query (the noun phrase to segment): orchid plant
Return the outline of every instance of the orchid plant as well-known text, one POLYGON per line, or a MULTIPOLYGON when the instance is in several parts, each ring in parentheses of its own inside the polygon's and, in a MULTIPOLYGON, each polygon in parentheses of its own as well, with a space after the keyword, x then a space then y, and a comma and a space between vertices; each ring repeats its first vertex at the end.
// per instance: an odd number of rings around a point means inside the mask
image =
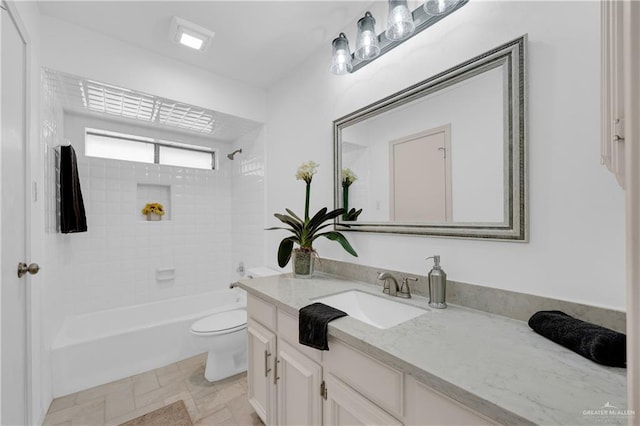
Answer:
POLYGON ((337 242, 350 254, 357 258, 357 254, 344 235, 336 231, 319 232, 334 224, 325 222, 332 220, 344 213, 345 209, 341 208, 330 211, 325 207, 321 209, 311 217, 309 213, 309 207, 311 187, 311 183, 319 165, 312 160, 301 165, 298 169, 296 175, 297 180, 303 180, 306 184, 304 220, 289 209, 285 209, 287 214, 274 213, 274 216, 288 227, 271 227, 266 230, 286 230, 294 234, 283 239, 278 247, 278 263, 280 267, 286 266, 290 261, 294 244, 299 244, 300 250, 315 253, 313 242, 321 236, 337 242))
POLYGON ((349 187, 357 180, 357 176, 355 174, 352 170, 348 168, 344 168, 342 171, 343 204, 344 210, 342 215, 342 219, 346 221, 355 221, 362 212, 362 208, 357 210, 353 207, 350 211, 348 207, 349 203, 349 187))

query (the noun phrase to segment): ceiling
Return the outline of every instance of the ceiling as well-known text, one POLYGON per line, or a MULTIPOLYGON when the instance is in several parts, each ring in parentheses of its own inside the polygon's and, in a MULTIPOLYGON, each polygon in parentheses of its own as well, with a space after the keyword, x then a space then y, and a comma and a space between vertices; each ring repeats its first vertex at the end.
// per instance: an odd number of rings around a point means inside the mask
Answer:
POLYGON ((372 0, 314 1, 237 1, 42 1, 38 3, 41 13, 57 18, 194 66, 261 88, 267 88, 319 49, 327 49, 327 69, 329 65, 330 42, 345 27, 353 24, 373 2, 372 0), (181 17, 215 32, 215 37, 206 52, 199 52, 179 45, 170 40, 169 29, 173 15, 181 17))

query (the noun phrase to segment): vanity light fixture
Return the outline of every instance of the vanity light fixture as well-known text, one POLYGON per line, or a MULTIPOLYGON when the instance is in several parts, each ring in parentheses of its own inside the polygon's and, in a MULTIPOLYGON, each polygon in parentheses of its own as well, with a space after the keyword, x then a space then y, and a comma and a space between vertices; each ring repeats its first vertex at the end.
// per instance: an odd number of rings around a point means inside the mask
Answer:
POLYGON ((349 52, 348 42, 344 33, 340 33, 339 37, 333 40, 332 47, 331 72, 337 75, 355 72, 373 60, 383 55, 405 41, 449 15, 468 3, 469 0, 428 0, 412 12, 408 9, 406 0, 389 0, 389 10, 386 31, 376 35, 375 31, 375 19, 370 12, 366 12, 364 17, 357 21, 357 30, 356 48, 349 61, 345 56, 345 52, 349 52))
POLYGON ((435 16, 441 15, 446 13, 452 9, 458 2, 458 0, 427 0, 424 4, 424 9, 427 14, 435 16))
POLYGON ((410 36, 415 31, 415 26, 412 15, 407 5, 407 0, 389 0, 389 9, 385 34, 386 38, 389 40, 395 41, 404 39, 410 36))
POLYGON ((203 27, 179 17, 174 16, 172 20, 170 34, 172 41, 196 50, 205 51, 209 45, 215 34, 215 33, 203 27))
POLYGON ((334 75, 343 75, 352 71, 352 58, 347 38, 344 33, 340 33, 338 37, 333 40, 332 45, 332 58, 330 70, 334 75))
POLYGON ((367 11, 364 17, 357 22, 358 31, 357 35, 356 44, 355 57, 361 60, 370 60, 376 57, 380 52, 378 37, 375 31, 375 19, 369 11, 367 11))

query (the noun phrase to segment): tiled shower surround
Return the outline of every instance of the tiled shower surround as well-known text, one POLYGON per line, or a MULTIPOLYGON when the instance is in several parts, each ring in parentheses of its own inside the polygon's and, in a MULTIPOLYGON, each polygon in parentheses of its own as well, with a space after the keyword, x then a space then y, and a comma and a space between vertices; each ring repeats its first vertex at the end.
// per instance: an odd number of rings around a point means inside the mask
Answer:
MULTIPOLYGON (((48 292, 48 301, 57 303, 52 316, 54 332, 65 316, 149 302, 208 291, 225 289, 238 277, 235 271, 237 261, 244 261, 247 266, 263 264, 264 142, 262 128, 255 130, 233 143, 216 142, 213 146, 217 151, 217 170, 205 170, 84 157, 84 128, 89 127, 135 134, 142 134, 133 126, 62 112, 53 95, 46 92, 43 112, 44 126, 54 128, 43 136, 46 187, 44 193, 46 206, 47 253, 51 253, 51 285, 57 290, 48 292), (88 232, 64 235, 57 233, 55 146, 60 144, 64 137, 69 138, 77 154, 79 173, 87 216, 88 232), (158 185, 168 187, 170 196, 170 215, 159 222, 148 222, 140 212, 138 190, 146 185, 158 185), (175 279, 156 280, 156 271, 175 269, 175 279), (233 162, 225 156, 237 146, 244 148, 233 162)), ((172 135, 156 135, 161 129, 147 130, 147 135, 172 140, 172 135)), ((180 141, 189 143, 189 137, 182 135, 180 141)))

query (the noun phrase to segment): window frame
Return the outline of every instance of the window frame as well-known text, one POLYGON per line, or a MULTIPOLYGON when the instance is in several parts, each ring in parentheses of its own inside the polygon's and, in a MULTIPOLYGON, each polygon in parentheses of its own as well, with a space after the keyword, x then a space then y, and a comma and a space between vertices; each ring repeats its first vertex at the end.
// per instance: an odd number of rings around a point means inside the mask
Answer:
MULTIPOLYGON (((201 170, 217 170, 216 164, 217 156, 217 150, 204 147, 176 142, 161 140, 153 138, 133 135, 110 131, 91 128, 85 128, 85 146, 88 135, 122 140, 130 142, 152 144, 154 147, 154 162, 144 164, 151 164, 164 165, 174 167, 186 167, 201 170), (211 169, 197 168, 199 167, 169 165, 160 163, 160 147, 166 147, 203 153, 211 155, 211 169)), ((128 160, 112 159, 112 160, 121 161, 126 161, 128 160)), ((111 159, 105 157, 93 157, 100 158, 111 159)), ((86 154, 86 145, 85 147, 85 156, 86 154)))

